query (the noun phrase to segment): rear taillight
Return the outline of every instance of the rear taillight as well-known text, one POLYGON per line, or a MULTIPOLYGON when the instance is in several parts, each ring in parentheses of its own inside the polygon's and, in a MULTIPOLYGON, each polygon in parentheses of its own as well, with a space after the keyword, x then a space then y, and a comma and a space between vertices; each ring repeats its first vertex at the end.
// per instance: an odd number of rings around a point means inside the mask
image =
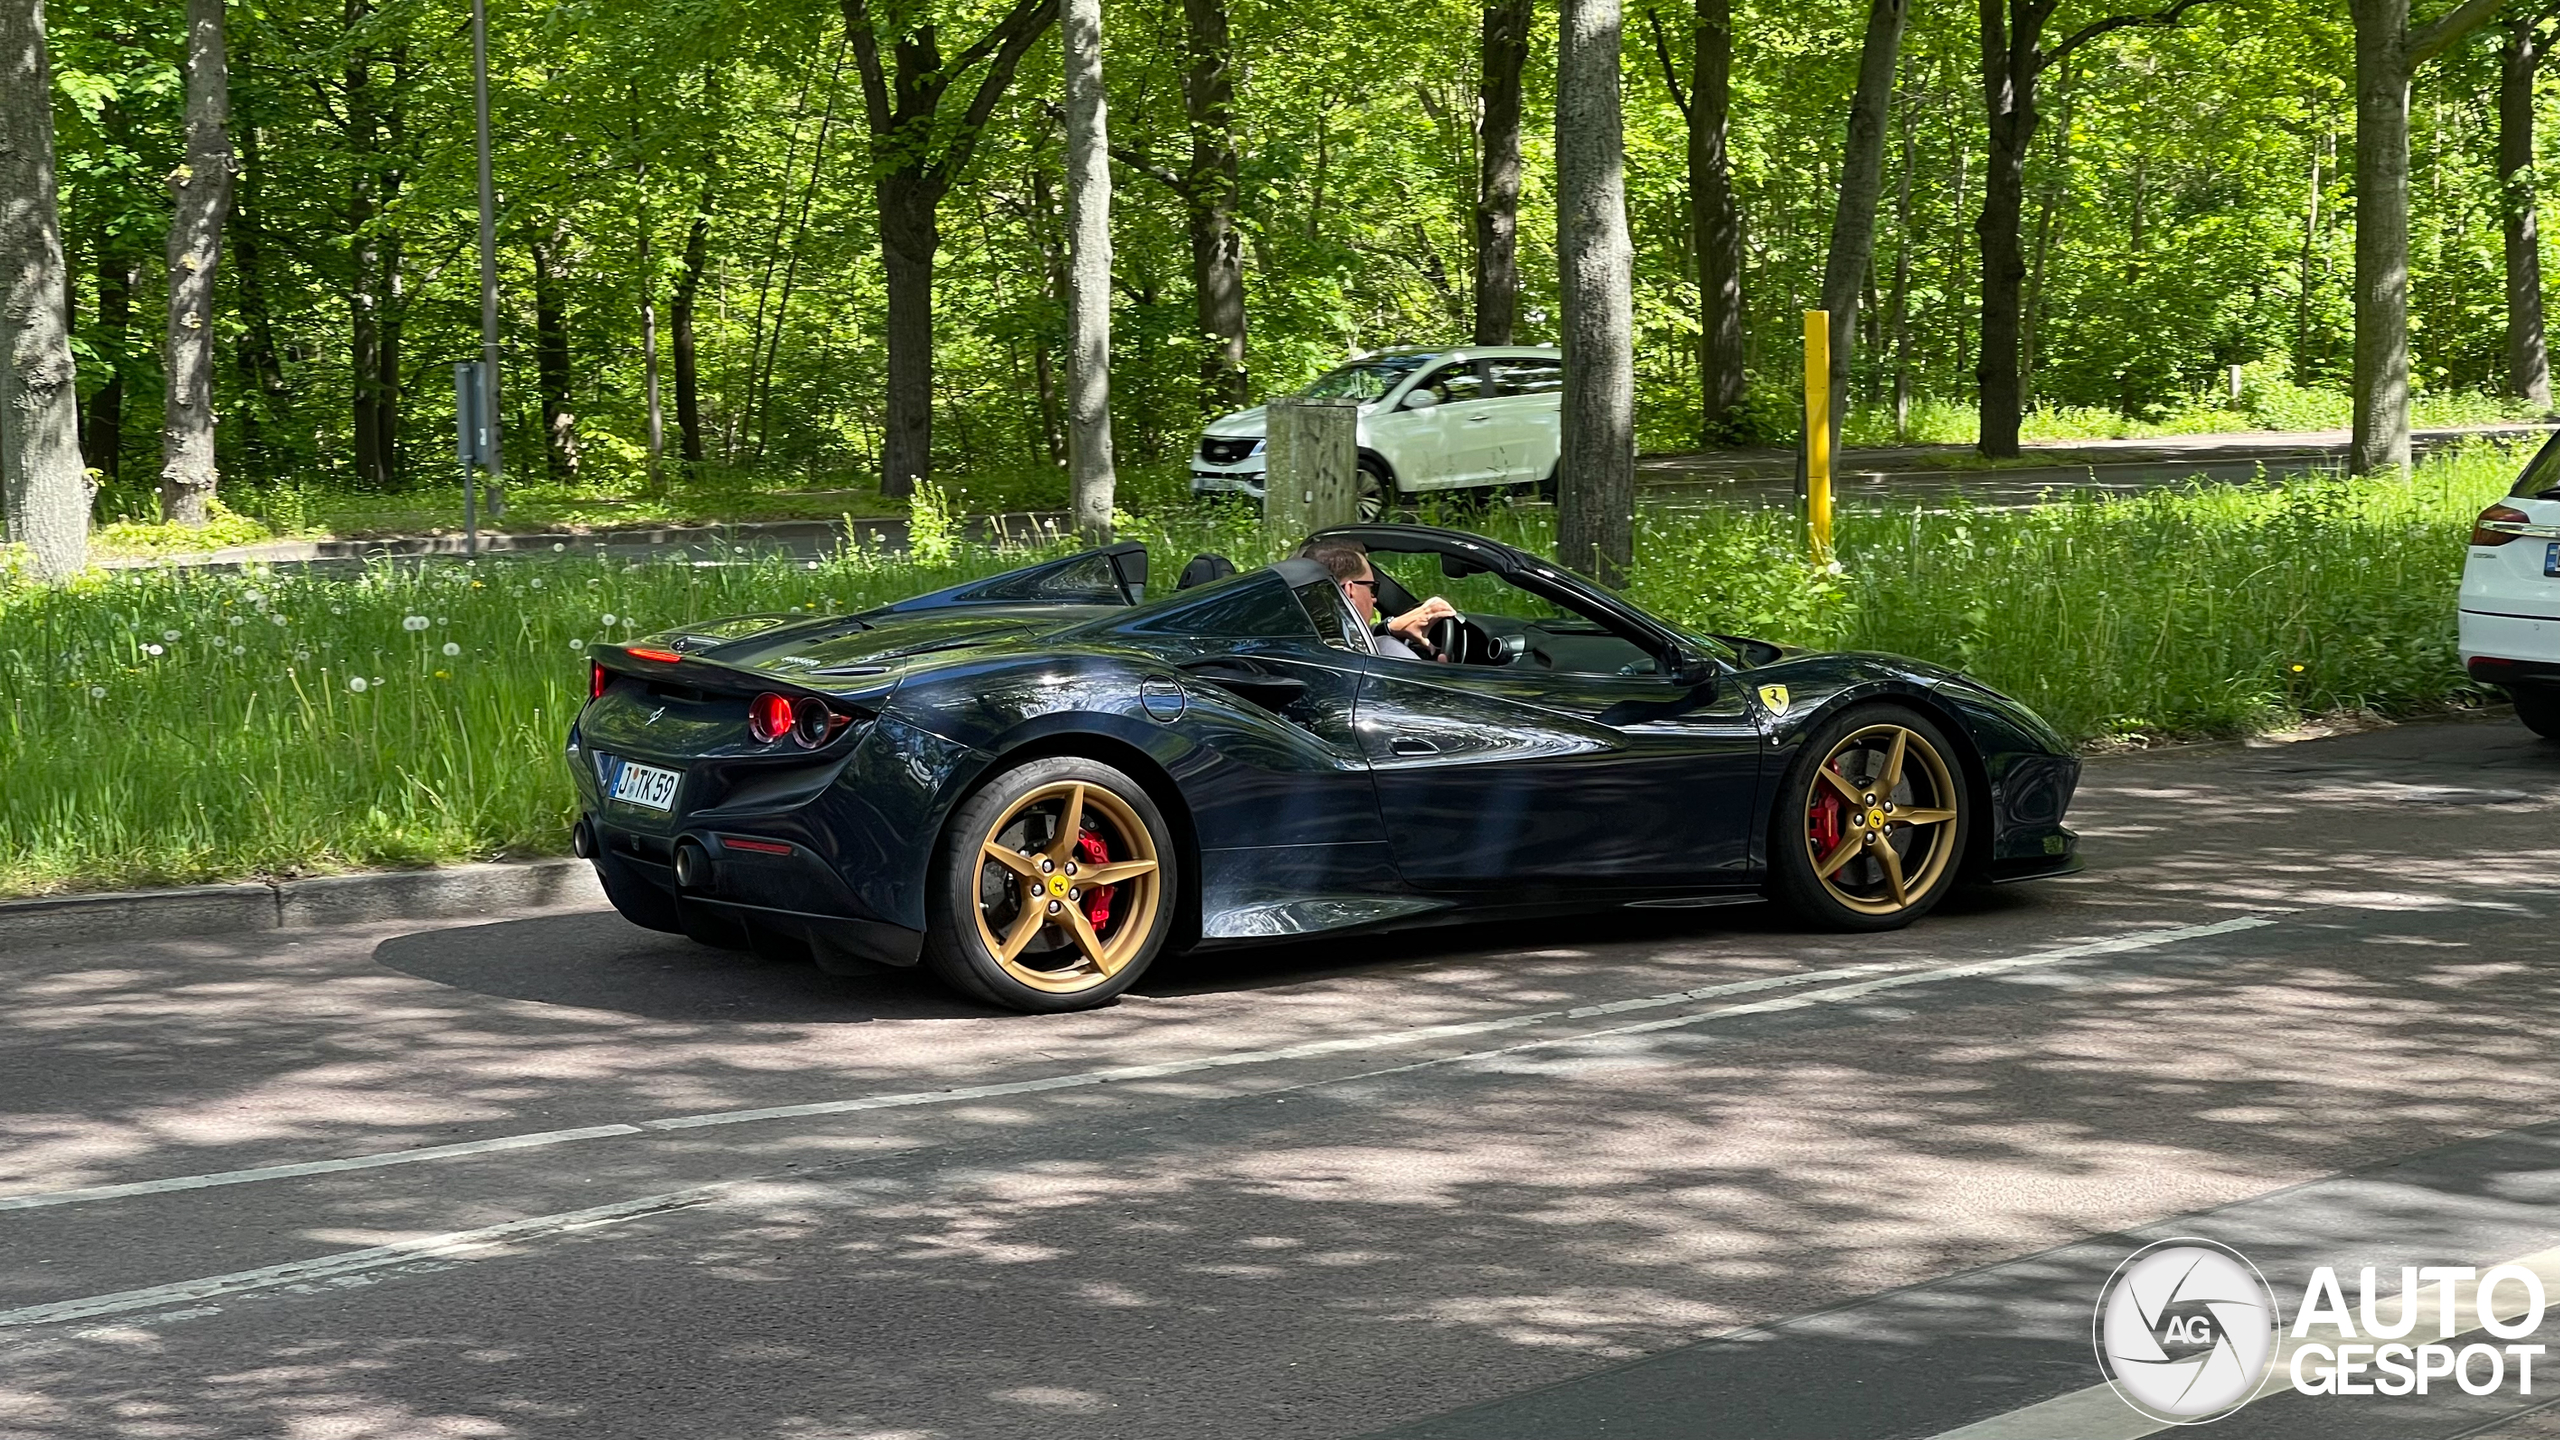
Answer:
POLYGON ((796 718, 793 704, 788 698, 777 693, 765 692, 755 697, 750 706, 749 722, 751 734, 761 743, 772 743, 793 730, 796 718))
POLYGON ((590 699, 601 698, 608 684, 608 672, 601 664, 591 662, 591 674, 590 699))
POLYGON ((679 663, 684 659, 683 655, 675 651, 657 648, 625 647, 625 653, 635 658, 670 664, 679 663))
POLYGON ((2521 537, 2516 531, 2489 528, 2494 524, 2526 526, 2532 523, 2531 516, 2513 507, 2499 504, 2488 507, 2477 517, 2469 543, 2473 546, 2503 546, 2521 537))
POLYGON ((804 697, 796 703, 793 732, 795 741, 805 747, 814 748, 824 743, 846 719, 833 711, 825 702, 814 697, 804 697))

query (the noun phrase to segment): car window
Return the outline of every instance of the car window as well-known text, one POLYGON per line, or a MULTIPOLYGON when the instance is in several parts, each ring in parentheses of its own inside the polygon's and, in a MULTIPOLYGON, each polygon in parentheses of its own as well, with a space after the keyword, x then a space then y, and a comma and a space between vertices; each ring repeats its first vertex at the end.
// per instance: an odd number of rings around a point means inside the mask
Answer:
POLYGON ((1300 398, 1350 398, 1363 401, 1380 399, 1420 368, 1437 360, 1436 356, 1407 354, 1371 357, 1342 366, 1323 375, 1300 392, 1300 398))
POLYGON ((1435 373, 1422 382, 1417 389, 1427 389, 1436 394, 1441 404, 1461 403, 1487 398, 1483 376, 1474 361, 1456 363, 1435 373))
POLYGON ((1563 379, 1561 359, 1548 357, 1496 357, 1491 360, 1493 394, 1498 397, 1560 393, 1563 379))
POLYGON ((2509 493, 2512 498, 2560 498, 2560 435, 2554 435, 2527 465, 2519 479, 2509 493))
POLYGON ((1660 673, 1660 662, 1650 650, 1623 637, 1592 614, 1520 587, 1489 570, 1451 577, 1438 552, 1391 552, 1371 550, 1371 566, 1418 602, 1434 596, 1442 597, 1500 647, 1511 670, 1598 675, 1651 675, 1660 673))
POLYGON ((1338 585, 1328 579, 1297 587, 1296 594, 1320 638, 1329 646, 1362 654, 1371 653, 1365 626, 1355 628, 1356 623, 1338 585))

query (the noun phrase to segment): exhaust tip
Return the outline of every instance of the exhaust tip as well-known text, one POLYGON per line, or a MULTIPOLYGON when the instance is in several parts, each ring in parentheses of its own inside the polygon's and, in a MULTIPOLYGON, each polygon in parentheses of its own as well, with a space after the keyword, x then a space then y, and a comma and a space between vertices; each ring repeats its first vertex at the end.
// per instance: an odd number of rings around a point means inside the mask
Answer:
POLYGON ((673 867, 676 880, 681 889, 703 889, 710 877, 710 856, 698 843, 688 839, 678 843, 673 852, 673 867))
POLYGON ((593 859, 599 849, 593 831, 588 821, 582 816, 573 827, 571 845, 573 855, 581 859, 593 859))

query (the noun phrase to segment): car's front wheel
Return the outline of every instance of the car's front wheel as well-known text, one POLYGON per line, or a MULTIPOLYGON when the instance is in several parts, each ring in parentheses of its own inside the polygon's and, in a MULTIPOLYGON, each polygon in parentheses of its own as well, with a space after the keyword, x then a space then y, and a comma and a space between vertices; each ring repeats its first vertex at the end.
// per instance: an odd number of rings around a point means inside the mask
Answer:
POLYGON ((1972 816, 1955 749, 1939 726, 1916 711, 1897 705, 1868 705, 1852 708, 1814 730, 1789 768, 1772 822, 1770 850, 1773 895, 1808 920, 1829 929, 1871 931, 1899 928, 1929 912, 1956 883, 1972 816))
POLYGON ((1364 458, 1359 463, 1355 483, 1357 512, 1361 523, 1372 523, 1387 518, 1391 509, 1401 512, 1410 506, 1410 500, 1377 461, 1364 458))
POLYGON ((1083 757, 1061 756, 1027 762, 998 775, 958 808, 946 830, 932 889, 925 962, 945 983, 980 999, 1025 1012, 1058 1012, 1098 1007, 1127 990, 1159 953, 1175 920, 1179 864, 1166 820, 1147 791, 1119 769, 1083 757))
POLYGON ((2544 738, 2560 740, 2560 686, 2546 687, 2520 687, 2511 692, 2518 717, 2525 726, 2544 738))

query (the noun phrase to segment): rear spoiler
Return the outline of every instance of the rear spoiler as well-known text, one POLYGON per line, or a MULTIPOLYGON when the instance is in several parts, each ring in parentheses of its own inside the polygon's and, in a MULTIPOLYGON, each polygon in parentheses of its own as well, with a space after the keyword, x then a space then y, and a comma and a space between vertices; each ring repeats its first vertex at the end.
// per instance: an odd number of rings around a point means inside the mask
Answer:
POLYGON ((885 615, 975 605, 1049 604, 1083 606, 1135 606, 1143 601, 1148 572, 1148 554, 1142 543, 1124 542, 1008 571, 862 612, 867 615, 885 615))

